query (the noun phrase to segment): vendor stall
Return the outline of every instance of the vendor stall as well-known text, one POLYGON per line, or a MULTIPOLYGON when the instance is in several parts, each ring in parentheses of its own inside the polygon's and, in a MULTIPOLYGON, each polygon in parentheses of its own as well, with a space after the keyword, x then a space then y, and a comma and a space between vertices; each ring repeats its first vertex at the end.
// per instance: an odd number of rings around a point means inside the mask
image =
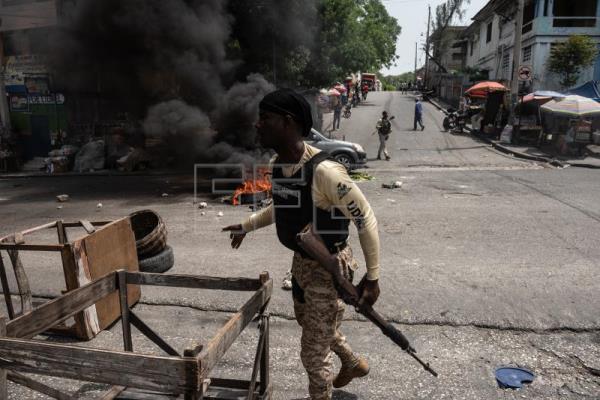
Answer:
POLYGON ((500 83, 491 81, 485 81, 477 84, 470 88, 465 92, 465 96, 469 97, 473 100, 485 101, 484 114, 481 124, 481 128, 482 132, 489 136, 498 137, 507 121, 508 114, 506 111, 506 94, 510 90, 500 83))
POLYGON ((541 106, 554 99, 559 99, 567 96, 558 92, 548 91, 536 91, 523 97, 515 107, 514 114, 516 117, 513 122, 513 131, 512 143, 517 144, 524 142, 539 145, 543 143, 542 125, 541 106))
POLYGON ((592 142, 596 132, 600 132, 600 104, 591 99, 575 95, 571 95, 561 99, 555 99, 541 106, 542 116, 543 114, 542 123, 544 131, 551 138, 552 143, 561 154, 570 154, 581 155, 583 148, 592 142))

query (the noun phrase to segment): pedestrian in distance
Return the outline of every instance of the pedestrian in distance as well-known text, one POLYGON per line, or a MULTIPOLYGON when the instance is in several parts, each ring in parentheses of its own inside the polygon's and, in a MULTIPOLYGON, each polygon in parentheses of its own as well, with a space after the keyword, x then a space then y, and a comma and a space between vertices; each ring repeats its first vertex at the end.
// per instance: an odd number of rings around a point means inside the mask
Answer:
POLYGON ((335 104, 333 110, 333 130, 339 130, 340 128, 341 115, 343 107, 342 102, 338 100, 335 104))
POLYGON ((388 115, 387 111, 382 111, 382 118, 377 122, 376 127, 376 131, 372 134, 378 133, 380 144, 377 157, 378 160, 381 160, 382 153, 388 162, 391 158, 387 150, 386 143, 388 140, 392 131, 391 121, 394 117, 388 119, 388 115))
POLYGON ((422 131, 426 128, 425 127, 422 120, 423 114, 423 107, 421 102, 418 96, 415 100, 414 121, 414 129, 416 132, 417 128, 417 124, 419 124, 421 128, 421 132, 422 131))
POLYGON ((310 224, 321 232, 322 239, 331 254, 335 254, 346 277, 351 281, 358 266, 348 242, 350 220, 356 225, 367 266, 367 272, 359 304, 374 304, 379 296, 379 239, 376 220, 372 209, 359 187, 353 182, 344 166, 331 159, 328 154, 307 144, 304 139, 310 134, 313 123, 311 108, 304 98, 291 89, 281 89, 266 95, 259 105, 259 117, 256 127, 259 140, 263 148, 273 149, 277 154, 270 162, 273 203, 239 224, 222 228, 230 234, 232 248, 238 249, 248 233, 274 223, 279 241, 294 253, 292 268, 292 294, 296 319, 302 329, 300 357, 308 376, 310 399, 315 400, 332 400, 332 387, 341 388, 354 379, 369 374, 368 362, 354 353, 339 329, 343 319, 344 305, 337 292, 332 275, 316 261, 309 257, 296 242, 296 235, 310 224), (341 359, 341 369, 334 378, 333 352, 341 359))

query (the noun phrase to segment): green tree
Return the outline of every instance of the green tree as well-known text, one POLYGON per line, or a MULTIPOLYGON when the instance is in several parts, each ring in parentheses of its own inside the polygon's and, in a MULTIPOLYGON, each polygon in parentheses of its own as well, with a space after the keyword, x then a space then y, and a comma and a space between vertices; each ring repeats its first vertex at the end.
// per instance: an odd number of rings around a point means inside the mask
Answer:
POLYGON ((401 32, 401 28, 398 24, 396 19, 390 16, 380 0, 321 0, 319 9, 320 21, 320 29, 317 40, 318 45, 310 66, 312 72, 310 81, 314 84, 320 85, 339 79, 351 72, 362 71, 377 71, 383 67, 389 67, 395 59, 397 37, 401 32))
POLYGON ((569 88, 576 84, 582 70, 592 65, 598 55, 597 45, 590 37, 581 35, 572 35, 566 42, 557 44, 552 48, 550 57, 547 66, 549 71, 560 75, 560 84, 565 89, 569 88))
POLYGON ((277 85, 313 87, 323 86, 342 79, 351 72, 364 71, 376 71, 385 66, 389 66, 395 59, 396 41, 401 29, 396 20, 390 16, 380 0, 289 0, 284 2, 279 0, 257 0, 253 2, 242 0, 230 0, 228 10, 233 18, 231 43, 228 49, 230 58, 243 60, 238 71, 238 80, 251 72, 260 72, 270 79, 277 78, 277 85))

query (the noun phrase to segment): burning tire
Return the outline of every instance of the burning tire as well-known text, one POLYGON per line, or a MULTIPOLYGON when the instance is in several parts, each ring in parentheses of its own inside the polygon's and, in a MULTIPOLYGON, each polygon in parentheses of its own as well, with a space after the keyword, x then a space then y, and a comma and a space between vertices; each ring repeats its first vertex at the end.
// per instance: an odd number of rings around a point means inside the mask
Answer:
POLYGON ((161 253, 167 247, 167 234, 166 227, 161 217, 155 212, 151 210, 142 210, 130 214, 130 218, 136 241, 136 247, 139 259, 144 259, 161 253))
POLYGON ((158 273, 162 273, 168 270, 173 267, 174 263, 174 256, 173 249, 167 245, 163 251, 158 254, 154 256, 139 260, 139 268, 141 272, 158 273))

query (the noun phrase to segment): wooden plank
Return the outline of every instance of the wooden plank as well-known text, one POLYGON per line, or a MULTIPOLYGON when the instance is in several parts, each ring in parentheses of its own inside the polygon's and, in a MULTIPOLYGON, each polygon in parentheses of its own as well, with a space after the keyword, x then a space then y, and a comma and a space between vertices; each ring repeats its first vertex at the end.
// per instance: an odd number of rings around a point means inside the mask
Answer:
POLYGON ((68 243, 68 239, 65 226, 64 225, 62 220, 56 221, 56 225, 59 243, 64 245, 64 244, 68 243))
POLYGON ((7 251, 13 267, 14 273, 18 288, 21 301, 21 313, 24 314, 31 312, 32 308, 32 297, 28 279, 26 274, 18 252, 13 250, 7 251))
POLYGON ((265 342, 263 347, 263 351, 261 356, 260 371, 260 394, 264 395, 270 385, 270 354, 269 350, 270 342, 270 317, 267 315, 263 315, 264 332, 262 333, 265 337, 265 342))
POLYGON ((120 386, 153 390, 169 393, 182 393, 187 390, 197 387, 197 378, 198 364, 196 360, 179 358, 142 355, 126 352, 119 352, 86 348, 69 345, 63 345, 31 340, 0 338, 0 353, 7 362, 11 370, 21 372, 116 385, 120 386))
POLYGON ((129 314, 130 322, 143 334, 160 348, 164 351, 169 355, 174 356, 180 356, 180 354, 147 325, 136 315, 133 311, 129 310, 129 314))
POLYGON ((206 379, 212 369, 230 347, 243 330, 268 301, 271 297, 273 282, 270 280, 257 291, 253 295, 228 322, 224 325, 204 348, 197 358, 200 360, 201 372, 201 377, 206 379))
POLYGON ((11 337, 30 338, 62 322, 74 314, 92 305, 100 299, 116 291, 117 287, 115 273, 111 273, 100 279, 48 302, 31 312, 13 320, 7 324, 7 335, 11 337))
POLYGON ((79 221, 81 225, 84 228, 88 234, 92 234, 92 233, 96 232, 96 229, 89 221, 85 220, 81 220, 79 221))
MULTIPOLYGON (((0 369, 0 399, 7 399, 8 395, 7 386, 7 369, 0 369)), ((0 317, 0 338, 5 337, 6 333, 6 321, 4 317, 0 317)))
POLYGON ((121 316, 124 350, 127 351, 132 352, 133 348, 131 331, 130 316, 130 312, 128 304, 127 291, 127 286, 126 273, 123 269, 116 272, 117 277, 119 296, 120 312, 121 316))
POLYGON ((59 244, 55 245, 44 245, 22 244, 0 243, 0 250, 11 250, 16 251, 20 250, 29 251, 40 251, 57 252, 62 250, 64 246, 59 244))
MULTIPOLYGON (((81 250, 76 246, 79 244, 67 244, 61 253, 62 264, 67 293, 86 285, 80 282, 81 278, 88 276, 85 271, 82 271, 77 264, 77 260, 75 258, 75 252, 81 250)), ((88 321, 94 317, 89 315, 91 311, 89 310, 85 312, 81 311, 74 315, 75 325, 73 329, 76 336, 81 339, 88 340, 92 339, 95 335, 94 331, 99 329, 97 322, 93 324, 88 321)), ((91 281, 91 278, 85 282, 91 281)))
POLYGON ((247 396, 247 400, 254 400, 255 396, 256 386, 256 382, 262 360, 262 356, 264 352, 265 340, 265 329, 264 320, 265 319, 261 318, 261 322, 259 340, 258 345, 256 351, 250 382, 247 388, 248 392, 247 396))
POLYGON ((28 229, 20 232, 22 235, 26 235, 39 231, 55 227, 57 221, 53 221, 45 224, 28 229))
POLYGON ((101 400, 113 400, 116 398, 128 388, 121 386, 113 386, 98 399, 101 400))
POLYGON ((172 274, 138 273, 127 273, 127 283, 143 285, 160 286, 218 290, 243 291, 256 291, 261 287, 261 283, 258 279, 242 278, 226 278, 203 276, 180 275, 172 274))
POLYGON ((58 400, 75 400, 78 398, 67 393, 62 392, 56 389, 35 380, 29 377, 22 374, 16 372, 10 371, 8 374, 8 379, 13 382, 26 387, 35 391, 41 393, 58 400))
MULTIPOLYGON (((63 222, 64 227, 69 228, 81 227, 81 223, 79 222, 63 222)), ((102 226, 107 225, 115 221, 91 221, 90 223, 94 226, 102 226)))
POLYGON ((13 243, 18 245, 26 243, 25 242, 24 234, 22 232, 18 232, 13 235, 13 243))
POLYGON ((128 389, 124 391, 119 395, 115 398, 118 400, 176 400, 181 397, 177 395, 161 393, 140 389, 128 389))
POLYGON ((6 271, 1 252, 0 253, 0 280, 7 309, 8 315, 11 320, 15 318, 15 314, 9 285, 6 273, 6 271))
MULTIPOLYGON (((270 317, 266 312, 270 300, 265 303, 265 304, 261 310, 261 323, 264 330, 261 334, 265 336, 265 342, 263 347, 263 351, 261 355, 260 370, 260 395, 264 396, 270 386, 270 355, 269 351, 270 343, 269 339, 270 335, 270 317)), ((266 271, 260 274, 260 281, 266 285, 270 278, 269 273, 266 271)))
MULTIPOLYGON (((129 218, 123 218, 107 225, 80 240, 86 251, 86 259, 90 277, 93 280, 113 271, 124 269, 130 272, 137 272, 139 268, 134 235, 129 218)), ((98 302, 95 306, 100 329, 105 329, 120 317, 119 294, 115 293, 98 302)), ((141 295, 140 287, 136 285, 128 285, 128 303, 131 307, 138 301, 141 295)))

